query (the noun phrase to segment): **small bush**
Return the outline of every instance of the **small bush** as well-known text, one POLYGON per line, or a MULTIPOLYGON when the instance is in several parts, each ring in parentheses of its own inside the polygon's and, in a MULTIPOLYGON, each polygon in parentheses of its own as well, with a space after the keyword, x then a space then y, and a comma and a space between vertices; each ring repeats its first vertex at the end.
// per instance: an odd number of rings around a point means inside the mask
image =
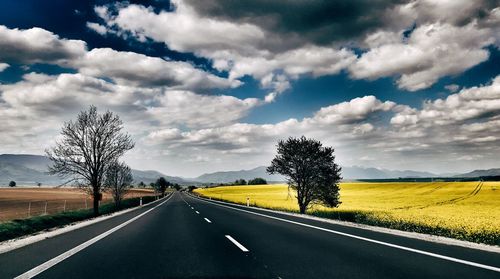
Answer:
POLYGON ((267 184, 267 181, 265 179, 261 178, 255 178, 253 179, 252 179, 248 181, 248 185, 263 185, 267 184))
POLYGON ((233 184, 234 185, 247 185, 247 183, 245 179, 240 179, 236 180, 233 184))

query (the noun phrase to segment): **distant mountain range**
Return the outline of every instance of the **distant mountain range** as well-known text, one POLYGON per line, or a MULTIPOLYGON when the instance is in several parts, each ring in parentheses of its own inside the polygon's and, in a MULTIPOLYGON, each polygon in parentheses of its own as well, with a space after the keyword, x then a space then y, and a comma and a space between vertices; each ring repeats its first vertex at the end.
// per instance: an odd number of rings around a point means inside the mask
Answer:
POLYGON ((373 168, 366 168, 358 166, 354 166, 350 167, 342 167, 342 175, 343 179, 375 179, 398 178, 410 178, 433 177, 437 177, 441 175, 438 175, 433 173, 408 170, 402 170, 404 171, 397 170, 393 170, 373 168))
POLYGON ((0 185, 7 185, 11 180, 15 181, 18 185, 36 185, 37 183, 41 183, 45 185, 59 185, 65 182, 56 176, 51 176, 47 174, 47 168, 51 161, 46 156, 30 155, 4 154, 0 156, 0 185))
MULTIPOLYGON (((40 182, 44 185, 61 185, 67 181, 56 176, 47 174, 48 166, 52 163, 47 157, 38 155, 12 154, 2 154, 0 157, 0 186, 8 185, 9 181, 13 180, 19 185, 35 185, 40 182)), ((179 177, 168 176, 156 171, 148 171, 136 170, 132 169, 132 174, 134 178, 134 183, 138 183, 142 181, 146 184, 153 182, 159 177, 163 177, 172 183, 185 184, 194 183, 179 177)))
POLYGON ((204 183, 224 183, 233 182, 238 179, 243 179, 248 180, 259 177, 267 180, 268 181, 283 181, 285 180, 282 176, 278 175, 269 175, 266 171, 266 166, 262 166, 252 169, 248 170, 230 171, 224 171, 204 174, 191 180, 198 181, 204 183))
POLYGON ((190 184, 196 184, 196 182, 194 181, 187 180, 183 178, 174 176, 169 176, 157 171, 152 170, 148 170, 144 171, 132 169, 132 175, 134 179, 134 183, 144 182, 146 184, 156 181, 159 177, 163 177, 168 181, 172 183, 176 183, 181 185, 190 184))
MULTIPOLYGON (((352 167, 342 167, 342 175, 345 180, 364 179, 372 179, 395 178, 406 178, 410 177, 414 178, 425 177, 437 177, 438 175, 432 173, 407 170, 403 171, 397 171, 384 169, 370 168, 365 168, 357 166, 352 167)), ((285 179, 279 175, 271 175, 267 174, 265 165, 250 170, 230 171, 208 173, 192 179, 193 180, 205 183, 225 183, 232 182, 238 179, 242 178, 246 180, 252 179, 257 177, 261 177, 269 181, 284 181, 285 179)))
POLYGON ((500 168, 492 168, 494 169, 480 170, 474 170, 474 171, 462 174, 456 175, 453 177, 475 177, 494 176, 500 176, 500 168))
MULTIPOLYGON (((45 185, 60 185, 66 181, 58 177, 47 174, 47 168, 50 164, 50 160, 46 156, 23 154, 2 154, 0 157, 0 186, 6 185, 12 180, 16 181, 18 185, 35 185, 38 183, 45 185)), ((147 184, 153 182, 160 177, 165 177, 169 182, 185 185, 208 183, 228 183, 240 179, 249 180, 258 177, 266 179, 267 181, 274 182, 285 181, 284 177, 277 175, 269 175, 266 171, 266 166, 262 166, 249 170, 227 171, 223 171, 204 174, 194 178, 186 178, 174 176, 169 176, 157 171, 151 170, 131 170, 136 184, 141 181, 147 184)), ((359 166, 353 166, 351 167, 343 167, 342 171, 342 175, 345 180, 368 179, 409 178, 448 177, 461 177, 500 176, 500 169, 476 170, 468 173, 460 174, 453 173, 441 174, 408 170, 393 170, 374 168, 366 168, 359 166)))

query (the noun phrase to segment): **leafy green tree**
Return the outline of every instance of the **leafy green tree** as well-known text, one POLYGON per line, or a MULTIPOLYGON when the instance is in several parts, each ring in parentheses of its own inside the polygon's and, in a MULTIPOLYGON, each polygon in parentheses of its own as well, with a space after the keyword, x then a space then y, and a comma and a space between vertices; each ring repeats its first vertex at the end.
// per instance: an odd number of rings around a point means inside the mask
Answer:
POLYGON ((252 179, 248 181, 248 185, 263 185, 267 184, 267 181, 265 179, 261 178, 255 178, 253 179, 252 179))
POLYGON ((138 185, 138 187, 143 188, 146 186, 144 182, 142 180, 138 185))
POLYGON ((165 194, 166 189, 171 185, 171 183, 167 181, 164 177, 161 177, 157 179, 155 184, 156 188, 156 189, 161 195, 162 196, 166 195, 165 194))
POLYGON ((267 167, 267 172, 271 174, 279 173, 287 178, 289 187, 297 192, 297 197, 300 213, 305 213, 310 204, 319 204, 330 207, 337 207, 340 203, 339 192, 340 190, 338 184, 341 179, 341 169, 335 162, 334 149, 330 147, 323 147, 322 143, 316 140, 307 138, 303 136, 299 138, 290 137, 285 141, 279 141, 277 147, 277 155, 272 161, 271 166, 267 167))
POLYGON ((8 187, 15 187, 16 186, 16 182, 14 181, 10 181, 8 185, 10 186, 8 187))

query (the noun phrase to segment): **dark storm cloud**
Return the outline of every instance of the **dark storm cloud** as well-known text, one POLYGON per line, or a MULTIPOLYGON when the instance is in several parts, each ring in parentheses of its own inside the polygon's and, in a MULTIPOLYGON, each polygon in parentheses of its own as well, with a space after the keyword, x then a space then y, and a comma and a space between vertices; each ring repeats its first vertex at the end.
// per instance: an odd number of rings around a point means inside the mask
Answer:
POLYGON ((201 14, 212 17, 233 21, 252 23, 273 33, 280 33, 297 35, 304 40, 321 45, 355 39, 369 32, 388 25, 387 13, 397 5, 406 3, 408 0, 345 0, 339 1, 317 0, 306 0, 288 1, 284 0, 274 1, 259 0, 247 1, 219 0, 208 0, 204 1, 188 0, 189 4, 201 14))
POLYGON ((431 1, 415 1, 413 4, 413 10, 419 14, 419 22, 432 21, 438 20, 441 17, 447 17, 447 21, 456 26, 464 26, 476 20, 480 23, 485 23, 492 12, 492 10, 500 6, 500 0, 485 0, 463 1, 454 0, 444 4, 438 2, 434 3, 431 1))

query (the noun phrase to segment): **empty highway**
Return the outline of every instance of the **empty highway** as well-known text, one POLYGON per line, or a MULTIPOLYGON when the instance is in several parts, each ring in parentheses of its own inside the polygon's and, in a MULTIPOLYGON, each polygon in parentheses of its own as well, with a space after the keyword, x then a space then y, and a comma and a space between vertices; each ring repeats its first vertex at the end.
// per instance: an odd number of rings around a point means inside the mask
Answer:
POLYGON ((372 231, 332 224, 237 206, 230 206, 216 202, 198 199, 177 191, 169 198, 134 211, 5 253, 0 254, 0 277, 41 278, 500 278, 500 254, 406 238, 372 231))

